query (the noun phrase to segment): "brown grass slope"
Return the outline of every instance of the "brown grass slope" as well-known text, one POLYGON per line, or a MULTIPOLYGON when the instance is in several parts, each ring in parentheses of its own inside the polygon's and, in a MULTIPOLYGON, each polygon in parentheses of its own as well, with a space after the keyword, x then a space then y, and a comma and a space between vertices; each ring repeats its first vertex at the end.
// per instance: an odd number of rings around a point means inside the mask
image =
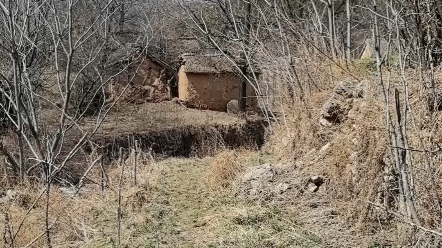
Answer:
MULTIPOLYGON (((326 182, 322 193, 316 198, 325 199, 340 219, 342 227, 346 225, 355 226, 358 234, 381 234, 385 232, 394 232, 385 238, 386 243, 396 246, 429 247, 439 247, 441 240, 439 236, 415 227, 408 222, 406 216, 397 215, 397 175, 394 168, 394 158, 391 153, 392 147, 388 141, 385 115, 386 111, 380 87, 374 73, 359 73, 358 67, 350 72, 364 80, 359 81, 352 79, 356 84, 362 82, 365 88, 364 98, 351 100, 350 110, 341 123, 326 127, 320 124, 321 108, 332 94, 333 89, 341 80, 350 78, 347 73, 338 68, 331 70, 330 76, 334 80, 324 85, 325 90, 321 92, 314 92, 295 104, 289 103, 281 106, 286 118, 274 130, 270 140, 264 148, 284 164, 288 164, 290 169, 282 174, 278 180, 289 180, 294 177, 303 179, 319 175, 324 176, 326 182)), ((384 84, 390 87, 389 97, 391 118, 395 122, 393 88, 399 89, 401 104, 408 103, 407 124, 404 128, 409 149, 407 163, 415 202, 419 218, 426 229, 440 232, 440 185, 439 167, 440 161, 439 147, 440 141, 440 119, 442 115, 439 111, 431 112, 428 107, 428 94, 425 89, 424 84, 417 71, 410 69, 403 75, 393 70, 384 73, 384 84), (407 92, 404 89, 404 79, 408 86, 407 92)), ((436 69, 436 88, 439 89, 441 80, 440 69, 436 69)), ((424 80, 430 80, 426 76, 428 72, 423 72, 424 80)))

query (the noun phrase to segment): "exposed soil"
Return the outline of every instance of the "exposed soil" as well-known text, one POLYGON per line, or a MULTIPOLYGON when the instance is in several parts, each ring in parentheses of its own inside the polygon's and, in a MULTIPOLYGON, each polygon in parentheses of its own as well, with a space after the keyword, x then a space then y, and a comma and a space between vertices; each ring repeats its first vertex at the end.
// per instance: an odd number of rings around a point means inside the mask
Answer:
MULTIPOLYGON (((235 115, 216 111, 191 109, 174 102, 164 102, 160 103, 148 103, 136 105, 125 104, 116 106, 109 113, 97 131, 92 137, 92 142, 101 147, 99 151, 105 155, 105 164, 118 159, 120 147, 124 149, 124 157, 128 154, 127 150, 133 147, 136 140, 141 151, 150 153, 156 157, 188 157, 195 156, 199 157, 210 156, 220 150, 228 148, 233 149, 239 148, 260 149, 264 143, 267 124, 265 120, 257 118, 245 120, 239 118, 235 115)), ((89 143, 85 148, 72 158, 66 170, 59 176, 72 183, 76 183, 86 170, 89 163, 85 160, 91 151, 89 143)), ((84 132, 91 133, 95 128, 97 121, 96 117, 89 117, 82 121, 80 127, 70 130, 61 152, 61 160, 65 157, 76 144, 84 132)))
MULTIPOLYGON (((149 103, 141 105, 130 105, 115 109, 108 117, 94 137, 94 141, 102 146, 109 158, 115 157, 120 147, 127 148, 134 145, 134 140, 138 141, 141 149, 145 151, 151 151, 156 154, 171 156, 201 156, 213 155, 218 149, 246 147, 258 150, 264 143, 267 122, 262 119, 257 118, 246 120, 240 119, 235 115, 214 111, 189 109, 176 103, 165 102, 155 104, 149 103)), ((85 122, 86 130, 88 125, 92 124, 92 120, 85 122)))

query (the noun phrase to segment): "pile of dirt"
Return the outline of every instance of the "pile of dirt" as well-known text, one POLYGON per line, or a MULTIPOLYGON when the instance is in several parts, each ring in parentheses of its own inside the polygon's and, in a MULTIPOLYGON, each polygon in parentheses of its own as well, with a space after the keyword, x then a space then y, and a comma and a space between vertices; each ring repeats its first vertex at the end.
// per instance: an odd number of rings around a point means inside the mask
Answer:
POLYGON ((325 184, 327 178, 322 175, 320 171, 315 171, 314 164, 325 158, 330 147, 329 143, 319 150, 314 149, 303 157, 294 163, 277 163, 273 164, 267 163, 253 166, 249 168, 237 178, 237 192, 239 197, 257 201, 262 203, 269 202, 285 202, 308 195, 315 194, 321 195, 326 193, 325 184))

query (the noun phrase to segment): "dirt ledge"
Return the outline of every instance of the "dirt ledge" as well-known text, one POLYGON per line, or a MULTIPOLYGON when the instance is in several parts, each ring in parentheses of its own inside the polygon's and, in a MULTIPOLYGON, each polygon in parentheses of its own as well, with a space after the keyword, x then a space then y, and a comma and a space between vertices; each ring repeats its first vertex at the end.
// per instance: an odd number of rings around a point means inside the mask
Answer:
POLYGON ((265 131, 268 125, 267 121, 261 119, 258 119, 232 124, 191 125, 165 128, 166 129, 155 129, 131 134, 108 136, 100 136, 95 138, 94 142, 103 147, 103 152, 110 161, 118 157, 118 151, 120 147, 127 148, 131 147, 136 139, 142 151, 152 151, 152 153, 168 157, 172 156, 177 157, 189 157, 194 156, 201 157, 213 155, 217 150, 227 148, 233 149, 241 147, 255 149, 260 149, 265 141, 265 131))

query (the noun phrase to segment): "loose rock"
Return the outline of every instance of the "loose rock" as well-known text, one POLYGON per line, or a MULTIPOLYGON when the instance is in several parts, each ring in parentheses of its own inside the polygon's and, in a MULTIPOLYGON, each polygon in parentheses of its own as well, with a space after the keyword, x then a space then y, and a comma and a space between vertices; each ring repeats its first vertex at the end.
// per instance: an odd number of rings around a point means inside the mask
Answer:
POLYGON ((272 181, 272 180, 275 175, 274 168, 268 163, 250 168, 242 177, 241 180, 242 182, 246 182, 254 180, 261 181, 272 181))
POLYGON ((363 93, 362 84, 356 85, 355 83, 347 81, 340 81, 336 87, 332 95, 324 104, 321 110, 321 117, 319 121, 320 125, 326 127, 330 127, 335 124, 338 124, 342 122, 346 119, 349 112, 352 108, 354 99, 363 97, 363 93))
POLYGON ((310 183, 307 188, 307 191, 311 193, 314 193, 318 191, 320 187, 319 187, 314 184, 310 183))
POLYGON ((59 190, 63 193, 67 195, 72 197, 76 195, 76 192, 78 196, 77 188, 75 187, 60 187, 59 190))
POLYGON ((342 122, 346 119, 348 112, 351 110, 352 106, 353 99, 346 99, 335 95, 326 101, 321 110, 321 119, 322 119, 328 122, 327 126, 334 124, 338 124, 342 122))
POLYGON ((0 198, 0 204, 5 203, 7 203, 14 199, 14 198, 16 194, 16 192, 11 190, 7 190, 4 196, 0 198))
POLYGON ((356 85, 356 83, 348 81, 342 81, 338 83, 338 84, 335 88, 334 92, 338 95, 342 96, 346 98, 359 98, 363 97, 363 93, 362 84, 360 84, 356 85))
POLYGON ((230 100, 227 104, 227 113, 238 114, 239 112, 239 104, 237 100, 230 100))
POLYGON ((293 186, 288 183, 281 183, 279 184, 275 187, 276 192, 279 194, 281 194, 285 192, 293 186))
POLYGON ((271 197, 274 191, 273 187, 273 180, 275 176, 275 171, 274 167, 267 163, 249 168, 244 175, 240 177, 240 194, 248 198, 256 200, 261 199, 265 199, 271 197))

